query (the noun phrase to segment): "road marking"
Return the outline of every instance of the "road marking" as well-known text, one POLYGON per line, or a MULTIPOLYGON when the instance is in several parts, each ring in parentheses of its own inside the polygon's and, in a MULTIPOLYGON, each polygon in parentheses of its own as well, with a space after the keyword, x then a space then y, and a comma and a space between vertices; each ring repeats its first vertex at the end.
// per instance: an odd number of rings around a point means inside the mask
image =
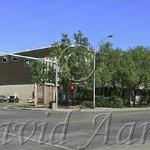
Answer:
MULTIPOLYGON (((64 149, 65 150, 76 150, 74 149, 63 146, 55 144, 53 144, 46 142, 42 142, 42 144, 45 144, 46 145, 55 147, 64 149)), ((27 137, 22 137, 27 140, 28 140, 28 139, 33 142, 39 143, 40 145, 40 142, 37 140, 32 138, 30 139, 27 137)), ((17 134, 7 133, 9 135, 13 136, 17 138, 20 138, 20 136, 15 135, 17 134)), ((0 131, 0 133, 3 133, 4 135, 4 132, 0 131)))

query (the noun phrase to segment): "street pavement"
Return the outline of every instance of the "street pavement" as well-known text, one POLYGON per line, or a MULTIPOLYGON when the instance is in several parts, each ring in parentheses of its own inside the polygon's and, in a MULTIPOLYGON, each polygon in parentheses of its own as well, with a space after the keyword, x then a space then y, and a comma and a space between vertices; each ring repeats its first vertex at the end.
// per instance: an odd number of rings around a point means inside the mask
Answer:
POLYGON ((133 150, 139 150, 143 149, 147 150, 150 149, 150 134, 148 129, 150 120, 150 110, 148 109, 143 110, 125 111, 118 111, 110 113, 104 109, 103 111, 91 111, 73 111, 70 115, 70 119, 66 119, 68 115, 69 117, 69 113, 65 111, 34 110, 8 109, 0 109, 0 149, 5 150, 68 150, 84 149, 91 150, 126 150, 124 149, 133 150), (120 141, 127 139, 124 144, 117 143, 117 138, 122 127, 128 124, 128 125, 123 131, 120 135, 121 137, 120 141), (140 126, 145 125, 143 127, 147 127, 145 142, 144 144, 140 144, 144 129, 140 126), (130 144, 127 138, 130 132, 130 131, 134 131, 131 138, 131 141, 136 140, 134 143, 130 144), (106 137, 105 130, 107 126, 109 137, 104 145, 104 138, 106 137), (101 129, 97 132, 96 131, 102 122, 105 121, 101 129), (63 136, 62 131, 66 131, 66 137, 63 136), (88 145, 83 148, 82 146, 88 143, 90 141, 88 145), (92 137, 93 135, 93 140, 89 141, 92 137), (110 119, 111 114, 112 115, 111 122, 110 119), (94 133, 98 133, 94 137, 94 133), (94 125, 94 120, 97 122, 94 125), (64 124, 68 121, 68 124, 64 124))

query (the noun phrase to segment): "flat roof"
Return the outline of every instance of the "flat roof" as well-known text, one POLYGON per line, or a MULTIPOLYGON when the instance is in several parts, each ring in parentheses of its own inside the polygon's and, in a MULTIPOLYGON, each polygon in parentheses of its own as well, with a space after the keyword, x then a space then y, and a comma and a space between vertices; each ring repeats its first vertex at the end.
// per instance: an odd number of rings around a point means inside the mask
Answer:
POLYGON ((14 54, 25 56, 34 57, 39 58, 43 58, 49 56, 51 47, 42 47, 40 48, 36 49, 26 50, 21 52, 17 52, 14 54))

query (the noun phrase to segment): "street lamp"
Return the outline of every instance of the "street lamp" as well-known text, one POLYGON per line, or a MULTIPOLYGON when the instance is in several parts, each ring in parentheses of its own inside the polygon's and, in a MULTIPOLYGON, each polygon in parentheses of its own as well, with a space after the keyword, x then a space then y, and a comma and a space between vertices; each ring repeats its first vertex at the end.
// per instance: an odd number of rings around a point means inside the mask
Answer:
MULTIPOLYGON (((93 77, 93 105, 95 109, 96 105, 95 94, 95 92, 96 83, 95 78, 96 64, 96 58, 95 60, 96 56, 96 52, 94 49, 94 61, 93 66, 94 70, 93 77)), ((99 43, 98 41, 98 46, 102 41, 103 43, 103 40, 111 38, 113 38, 113 35, 109 35, 105 37, 101 40, 100 41, 99 43)))

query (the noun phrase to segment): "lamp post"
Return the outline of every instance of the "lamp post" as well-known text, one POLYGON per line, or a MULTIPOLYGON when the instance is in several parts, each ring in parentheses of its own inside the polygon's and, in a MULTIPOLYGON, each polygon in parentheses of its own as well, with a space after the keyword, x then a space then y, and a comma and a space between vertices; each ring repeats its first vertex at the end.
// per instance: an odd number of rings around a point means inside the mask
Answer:
MULTIPOLYGON (((95 109, 96 106, 95 93, 96 82, 95 78, 96 64, 96 52, 94 49, 94 58, 93 62, 94 60, 93 65, 94 70, 93 77, 93 105, 95 109)), ((101 40, 100 41, 98 44, 99 45, 102 41, 103 43, 103 40, 111 38, 113 38, 113 35, 109 35, 105 37, 101 40)))
POLYGON ((93 66, 94 64, 93 68, 94 67, 93 80, 93 103, 94 109, 96 107, 95 94, 95 84, 96 86, 95 80, 95 76, 96 62, 96 53, 94 49, 94 59, 93 66))
POLYGON ((55 103, 56 101, 55 106, 56 104, 55 108, 57 111, 58 106, 58 61, 57 60, 55 61, 56 63, 55 62, 56 67, 55 80, 55 103))

